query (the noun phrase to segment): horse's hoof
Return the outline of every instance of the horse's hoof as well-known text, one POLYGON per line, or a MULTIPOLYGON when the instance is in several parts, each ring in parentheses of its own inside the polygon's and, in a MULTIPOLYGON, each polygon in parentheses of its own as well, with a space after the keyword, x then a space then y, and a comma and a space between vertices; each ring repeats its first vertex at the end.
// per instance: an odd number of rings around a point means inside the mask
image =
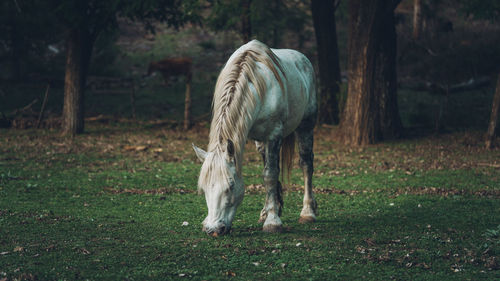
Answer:
POLYGON ((267 214, 265 212, 263 215, 262 213, 258 221, 260 223, 265 223, 265 222, 267 218, 267 214))
POLYGON ((316 218, 312 216, 301 216, 299 219, 299 223, 304 224, 308 223, 312 223, 316 221, 316 218))
POLYGON ((264 232, 273 233, 279 233, 283 232, 283 228, 282 225, 265 225, 263 226, 263 230, 264 232))
POLYGON ((260 216, 258 222, 261 223, 265 223, 266 220, 268 215, 266 211, 262 210, 260 214, 260 216))

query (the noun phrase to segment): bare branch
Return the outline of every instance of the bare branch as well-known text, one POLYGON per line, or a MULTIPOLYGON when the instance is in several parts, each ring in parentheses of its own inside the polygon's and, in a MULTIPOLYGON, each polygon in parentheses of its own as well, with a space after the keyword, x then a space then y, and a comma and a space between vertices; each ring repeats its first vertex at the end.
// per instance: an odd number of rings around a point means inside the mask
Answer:
POLYGON ((43 120, 44 112, 48 98, 49 88, 50 90, 50 84, 47 84, 47 85, 44 97, 40 111, 36 125, 36 128, 39 128, 42 121, 43 120))
POLYGON ((340 4, 341 0, 335 0, 334 5, 334 10, 335 12, 340 4))
POLYGON ((17 0, 13 0, 17 9, 18 12, 21 13, 22 13, 20 6, 18 4, 17 0))

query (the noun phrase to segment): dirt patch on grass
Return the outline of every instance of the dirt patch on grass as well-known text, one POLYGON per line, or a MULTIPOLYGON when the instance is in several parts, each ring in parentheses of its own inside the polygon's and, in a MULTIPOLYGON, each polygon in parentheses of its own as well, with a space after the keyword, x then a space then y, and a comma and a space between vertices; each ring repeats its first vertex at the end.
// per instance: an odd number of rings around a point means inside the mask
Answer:
POLYGON ((197 192, 193 190, 189 190, 178 188, 169 188, 147 189, 137 189, 131 188, 119 189, 110 187, 106 187, 105 189, 104 187, 104 192, 114 194, 132 194, 136 195, 141 194, 139 195, 148 194, 152 195, 173 194, 173 193, 180 194, 195 193, 197 192))
POLYGON ((500 149, 496 149, 489 151, 484 148, 483 132, 465 132, 409 139, 403 139, 357 148, 348 147, 335 142, 336 128, 321 128, 316 129, 315 142, 315 156, 316 165, 326 166, 333 170, 343 168, 354 170, 361 168, 377 171, 392 171, 397 170, 404 171, 410 174, 416 171, 469 169, 482 168, 491 168, 500 169, 500 149))
MULTIPOLYGON (((402 187, 404 188, 388 189, 373 189, 357 190, 335 189, 313 188, 314 193, 319 194, 334 194, 350 196, 362 194, 375 193, 389 193, 391 197, 396 197, 402 195, 433 195, 446 197, 459 195, 462 196, 470 196, 494 198, 500 198, 500 189, 465 190, 430 187, 402 187)), ((261 184, 253 184, 246 186, 245 191, 249 194, 257 194, 265 192, 265 187, 261 184)), ((284 192, 303 192, 303 186, 293 184, 284 186, 284 192)))
MULTIPOLYGON (((1 163, 23 163, 28 160, 33 160, 39 163, 50 163, 61 161, 68 165, 81 161, 75 156, 90 155, 96 159, 85 165, 95 170, 107 169, 114 163, 123 164, 125 170, 128 166, 127 162, 146 163, 164 162, 179 163, 188 160, 192 163, 199 163, 192 149, 192 143, 205 148, 208 142, 209 125, 205 122, 201 122, 188 131, 182 131, 177 127, 173 128, 169 120, 157 120, 135 123, 130 120, 126 122, 115 120, 104 123, 98 122, 88 122, 85 134, 72 138, 62 137, 57 130, 38 130, 34 129, 22 130, 12 129, 3 131, 0 141, 1 163), (112 161, 100 161, 106 159, 116 159, 112 161), (121 159, 128 159, 124 163, 121 159)), ((472 170, 474 174, 487 177, 493 182, 498 182, 500 163, 500 149, 486 150, 483 145, 483 134, 479 132, 456 133, 413 139, 405 139, 357 148, 347 147, 335 141, 336 128, 319 126, 315 132, 315 177, 324 177, 349 176, 397 171, 410 177, 416 174, 424 174, 429 171, 450 170, 472 170)), ((485 196, 499 198, 499 185, 493 185, 488 189, 472 191, 434 187, 407 187, 401 182, 401 187, 394 191, 395 194, 433 194, 442 196, 457 195, 485 196)), ((256 150, 253 142, 249 141, 245 147, 244 165, 260 169, 262 162, 260 154, 256 150)), ((188 190, 166 188, 154 190, 122 190, 113 192, 137 194, 143 193, 158 194, 177 192, 192 192, 188 190)), ((340 190, 328 187, 315 189, 316 193, 356 194, 366 191, 360 190, 340 190)), ((262 187, 258 185, 249 185, 246 192, 263 192, 262 187)), ((302 191, 302 187, 291 185, 287 190, 302 191)), ((299 170, 297 155, 294 168, 299 170)), ((2 180, 9 180, 8 175, 4 175, 2 180)))

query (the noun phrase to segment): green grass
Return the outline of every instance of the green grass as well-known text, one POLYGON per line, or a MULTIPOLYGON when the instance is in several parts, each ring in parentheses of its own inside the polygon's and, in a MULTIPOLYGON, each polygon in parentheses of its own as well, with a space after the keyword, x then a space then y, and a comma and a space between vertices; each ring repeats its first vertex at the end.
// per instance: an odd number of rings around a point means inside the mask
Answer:
MULTIPOLYGON (((149 62, 168 56, 187 55, 193 58, 195 67, 192 89, 194 117, 203 116, 208 112, 216 76, 233 47, 218 42, 186 46, 196 34, 185 31, 174 37, 170 34, 159 35, 150 51, 123 51, 111 74, 137 78, 136 106, 139 123, 120 122, 120 117, 131 117, 129 95, 96 95, 88 90, 85 101, 86 117, 100 115, 119 117, 86 123, 86 133, 72 140, 63 138, 54 130, 0 130, 0 279, 73 280, 77 279, 146 280, 187 278, 197 280, 239 279, 254 280, 389 280, 492 280, 500 278, 500 189, 499 150, 487 151, 483 149, 482 133, 471 131, 402 140, 360 148, 343 147, 332 139, 336 129, 318 128, 315 140, 315 169, 314 184, 320 212, 316 223, 304 225, 297 223, 302 203, 302 173, 296 166, 284 195, 285 206, 282 218, 286 230, 281 234, 264 234, 257 220, 264 201, 262 186, 260 156, 249 143, 246 152, 243 173, 248 192, 238 212, 230 235, 216 238, 209 237, 201 231, 201 223, 207 212, 204 197, 196 194, 196 184, 200 166, 191 148, 191 142, 205 148, 208 133, 205 123, 186 133, 174 129, 170 119, 180 124, 183 117, 184 82, 174 82, 166 89, 160 76, 141 80, 149 62), (133 146, 145 146, 146 150, 134 150, 133 146)), ((449 130, 481 128, 487 123, 492 90, 452 95, 443 117, 443 125, 449 130)), ((398 99, 402 120, 406 128, 433 130, 439 99, 428 94, 400 90, 398 99)), ((0 111, 7 113, 24 106, 37 97, 41 101, 46 85, 4 85, 3 91, 8 95, 0 105, 0 111)), ((50 93, 47 111, 59 116, 62 108, 62 88, 52 88, 50 93)), ((39 101, 32 109, 39 112, 39 101)))
MULTIPOLYGON (((203 128, 188 133, 152 128, 115 127, 89 124, 88 133, 71 140, 60 138, 55 130, 2 130, 0 134, 0 279, 125 279, 138 280, 187 278, 197 280, 220 279, 307 280, 362 279, 435 280, 500 279, 498 260, 500 253, 499 227, 500 221, 499 181, 500 171, 494 166, 482 165, 498 163, 499 150, 486 151, 479 147, 469 148, 464 140, 474 137, 460 134, 431 139, 409 140, 351 150, 328 140, 328 131, 321 129, 317 134, 315 183, 320 211, 317 223, 305 225, 297 223, 302 201, 300 170, 295 169, 284 197, 285 207, 282 218, 286 230, 281 234, 264 234, 257 220, 265 197, 259 189, 248 191, 233 224, 233 232, 228 236, 213 238, 201 232, 201 222, 206 214, 204 197, 196 194, 196 183, 200 165, 191 151, 190 143, 205 144, 207 130, 203 128), (126 145, 143 145, 149 148, 144 151, 128 151, 126 145), (436 160, 434 154, 447 150, 447 156, 436 160), (164 151, 153 151, 160 146, 164 151)), ((260 160, 255 149, 248 147, 244 172, 246 185, 260 184, 260 160)))

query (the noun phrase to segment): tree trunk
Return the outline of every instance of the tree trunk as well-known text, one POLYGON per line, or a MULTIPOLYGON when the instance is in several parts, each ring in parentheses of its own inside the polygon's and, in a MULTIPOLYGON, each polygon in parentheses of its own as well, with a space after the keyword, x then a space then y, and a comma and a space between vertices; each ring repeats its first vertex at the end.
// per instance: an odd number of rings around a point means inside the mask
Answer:
POLYGON ((383 19, 383 24, 382 37, 380 42, 377 63, 375 82, 375 90, 379 100, 379 109, 381 135, 382 139, 392 139, 400 136, 402 129, 402 125, 399 113, 397 94, 397 74, 396 70, 397 40, 397 36, 395 26, 394 10, 397 5, 387 11, 383 19))
POLYGON ((92 51, 93 41, 90 37, 89 32, 84 28, 80 27, 71 29, 68 34, 66 45, 67 50, 66 59, 64 97, 62 126, 63 134, 73 136, 84 132, 84 93, 88 68, 92 51))
POLYGON ((251 22, 251 16, 250 18, 251 13, 250 9, 252 0, 242 0, 241 3, 242 14, 241 15, 241 24, 243 40, 244 43, 249 42, 252 35, 251 22))
POLYGON ((486 147, 489 149, 493 148, 496 134, 495 133, 497 126, 499 110, 500 110, 500 73, 498 76, 496 88, 492 104, 492 110, 491 112, 489 124, 486 136, 486 147))
POLYGON ((399 135, 402 126, 400 120, 397 102, 396 51, 396 37, 394 21, 394 10, 399 1, 378 0, 374 1, 352 0, 349 3, 349 27, 348 96, 340 124, 339 137, 345 144, 356 145, 372 144, 383 139, 395 137, 399 135))
POLYGON ((26 44, 22 35, 23 34, 13 18, 12 20, 13 24, 10 25, 10 34, 11 46, 10 50, 11 50, 10 62, 12 66, 12 76, 16 81, 18 80, 22 81, 23 77, 23 70, 22 60, 19 59, 29 52, 25 48, 26 44))
POLYGON ((190 129, 192 124, 191 109, 192 102, 191 97, 191 79, 187 79, 186 82, 185 101, 184 120, 183 129, 186 130, 190 129))
MULTIPOLYGON (((279 30, 279 26, 276 23, 278 22, 277 20, 275 24, 272 24, 272 28, 271 32, 273 45, 272 46, 277 49, 281 40, 281 34, 279 30)), ((271 1, 267 1, 269 6, 268 6, 271 10, 273 14, 278 16, 281 15, 281 6, 283 3, 279 0, 269 0, 271 1)))
POLYGON ((320 91, 320 96, 319 119, 320 123, 334 124, 338 124, 339 120, 339 109, 337 95, 340 90, 341 76, 340 71, 338 50, 335 17, 335 0, 311 0, 311 8, 314 25, 317 44, 318 60, 320 79, 319 87, 320 91))
POLYGON ((413 39, 417 41, 420 37, 422 29, 422 0, 414 0, 413 15, 413 39))

